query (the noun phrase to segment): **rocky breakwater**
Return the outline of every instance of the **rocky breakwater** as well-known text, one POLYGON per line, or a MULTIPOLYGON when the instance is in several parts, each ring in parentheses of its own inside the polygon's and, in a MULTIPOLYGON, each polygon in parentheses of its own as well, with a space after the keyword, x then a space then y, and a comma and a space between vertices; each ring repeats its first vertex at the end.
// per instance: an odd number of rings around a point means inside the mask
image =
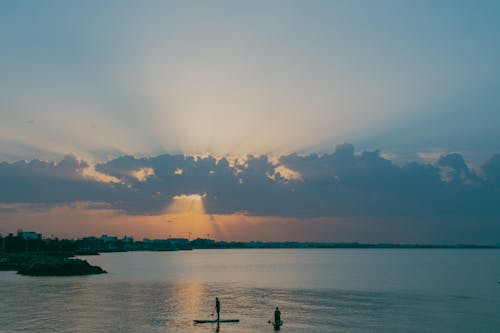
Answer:
POLYGON ((100 274, 107 273, 100 267, 90 265, 86 260, 65 258, 39 258, 37 260, 26 263, 20 266, 17 273, 22 275, 37 276, 74 276, 83 275, 100 274))
POLYGON ((16 254, 0 256, 0 270, 17 270, 17 273, 22 275, 37 276, 74 276, 107 273, 101 267, 90 265, 86 260, 71 258, 64 256, 36 255, 30 255, 24 254, 22 255, 16 254))

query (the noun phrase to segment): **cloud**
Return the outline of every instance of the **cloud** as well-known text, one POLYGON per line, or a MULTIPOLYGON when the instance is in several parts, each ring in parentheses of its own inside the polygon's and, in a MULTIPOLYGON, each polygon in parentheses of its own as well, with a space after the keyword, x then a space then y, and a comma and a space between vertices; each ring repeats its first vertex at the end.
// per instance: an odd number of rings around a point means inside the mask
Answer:
POLYGON ((275 175, 283 178, 287 180, 302 180, 302 175, 298 172, 290 169, 283 165, 280 165, 276 167, 274 171, 275 175))
POLYGON ((457 153, 442 155, 435 164, 413 162, 400 166, 383 157, 378 150, 356 153, 352 145, 347 143, 337 146, 333 154, 286 155, 272 160, 266 156, 249 156, 231 163, 225 158, 217 159, 212 156, 199 157, 167 154, 152 157, 136 158, 132 156, 124 156, 95 165, 95 171, 101 178, 89 177, 81 170, 88 170, 90 164, 69 155, 57 163, 37 160, 0 164, 0 203, 37 203, 51 205, 86 201, 101 202, 111 208, 120 210, 130 214, 159 215, 179 196, 187 193, 201 196, 206 214, 233 214, 243 212, 247 215, 307 218, 332 217, 369 217, 400 216, 408 218, 446 216, 496 216, 500 214, 499 201, 500 155, 496 155, 483 165, 484 179, 467 166, 461 154, 457 153))
POLYGON ((154 171, 152 168, 146 167, 142 167, 144 168, 141 168, 132 172, 132 176, 136 178, 138 180, 142 182, 143 182, 149 177, 154 175, 154 171))
POLYGON ((117 178, 113 176, 97 171, 94 166, 90 165, 89 166, 81 170, 81 175, 85 178, 90 178, 94 180, 99 182, 112 183, 120 183, 121 181, 117 178))
POLYGON ((487 180, 492 183, 498 185, 500 185, 500 154, 497 154, 490 158, 482 167, 482 171, 483 170, 487 180))
POLYGON ((84 161, 79 161, 74 155, 68 155, 58 162, 43 161, 36 159, 29 162, 23 161, 12 163, 0 163, 0 202, 5 203, 37 203, 50 204, 65 203, 79 201, 98 201, 107 202, 118 199, 116 189, 110 184, 101 182, 92 177, 87 177, 84 172, 90 165, 84 161))

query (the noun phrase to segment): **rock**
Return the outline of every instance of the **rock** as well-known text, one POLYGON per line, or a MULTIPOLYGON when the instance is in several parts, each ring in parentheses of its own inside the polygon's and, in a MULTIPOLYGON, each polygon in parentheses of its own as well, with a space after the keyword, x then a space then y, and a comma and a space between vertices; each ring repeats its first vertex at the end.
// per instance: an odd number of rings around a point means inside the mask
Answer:
POLYGON ((37 276, 67 276, 86 275, 107 273, 101 267, 90 265, 86 260, 76 259, 54 258, 44 258, 39 260, 35 260, 24 264, 20 267, 17 273, 22 275, 37 276))

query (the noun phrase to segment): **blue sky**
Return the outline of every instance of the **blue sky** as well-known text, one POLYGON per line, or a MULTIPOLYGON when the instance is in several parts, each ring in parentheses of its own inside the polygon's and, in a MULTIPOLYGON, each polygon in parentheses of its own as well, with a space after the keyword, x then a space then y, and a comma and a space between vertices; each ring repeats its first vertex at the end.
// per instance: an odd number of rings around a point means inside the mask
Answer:
POLYGON ((47 1, 2 1, 0 11, 0 233, 23 226, 37 230, 39 220, 59 221, 45 226, 45 230, 77 235, 76 230, 116 232, 98 223, 92 228, 64 224, 81 213, 81 222, 121 219, 131 220, 127 230, 140 234, 147 224, 152 235, 158 235, 172 227, 180 233, 215 228, 221 237, 243 239, 243 234, 259 236, 265 230, 273 235, 285 219, 296 226, 286 237, 306 240, 476 242, 497 242, 500 165, 500 93, 500 3, 496 1, 47 1), (256 224, 262 225, 253 234, 244 228, 256 224), (203 227, 181 223, 186 220, 199 221, 203 227))
POLYGON ((125 154, 143 155, 170 152, 219 155, 276 154, 295 152, 332 152, 337 143, 352 142, 361 148, 375 148, 410 159, 420 152, 462 151, 467 158, 484 160, 498 149, 499 134, 493 126, 500 118, 498 104, 500 41, 499 6, 498 2, 478 1, 403 2, 399 1, 356 2, 350 1, 255 1, 249 2, 157 1, 131 2, 93 1, 88 2, 58 1, 46 2, 27 1, 23 2, 2 2, 0 9, 0 71, 1 160, 39 158, 59 158, 70 152, 96 161, 125 154))

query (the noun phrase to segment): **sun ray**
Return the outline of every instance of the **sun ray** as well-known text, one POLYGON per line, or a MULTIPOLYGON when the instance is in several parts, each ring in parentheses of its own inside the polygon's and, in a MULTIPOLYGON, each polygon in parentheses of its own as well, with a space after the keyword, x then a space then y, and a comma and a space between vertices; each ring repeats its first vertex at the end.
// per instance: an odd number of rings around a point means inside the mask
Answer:
POLYGON ((190 193, 192 194, 179 194, 172 197, 172 202, 165 208, 165 217, 175 222, 170 225, 174 234, 189 234, 195 237, 208 238, 208 235, 215 236, 214 227, 209 214, 206 212, 203 201, 207 194, 190 193))

